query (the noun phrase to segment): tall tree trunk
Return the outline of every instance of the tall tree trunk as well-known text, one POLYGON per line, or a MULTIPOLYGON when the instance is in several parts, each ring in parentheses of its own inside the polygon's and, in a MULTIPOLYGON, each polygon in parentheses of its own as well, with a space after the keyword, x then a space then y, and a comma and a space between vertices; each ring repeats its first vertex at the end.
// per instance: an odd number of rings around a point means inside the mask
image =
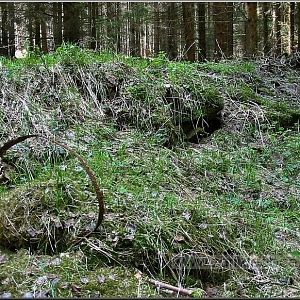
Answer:
POLYGON ((111 2, 106 2, 106 13, 107 11, 106 30, 107 30, 106 35, 108 38, 108 47, 110 48, 113 43, 114 45, 114 36, 115 38, 114 25, 115 20, 114 7, 115 3, 111 2))
POLYGON ((170 3, 167 3, 168 7, 168 16, 167 20, 168 22, 167 49, 168 57, 171 59, 176 59, 178 55, 176 42, 177 36, 176 23, 178 18, 177 17, 176 6, 175 8, 176 3, 172 2, 168 2, 170 3))
POLYGON ((281 4, 278 2, 275 3, 274 14, 274 23, 275 39, 276 37, 275 44, 275 53, 276 55, 280 55, 281 53, 281 46, 282 42, 281 35, 281 7, 280 9, 281 4))
POLYGON ((215 47, 214 45, 215 50, 215 54, 217 59, 221 58, 224 56, 224 52, 226 52, 226 40, 224 39, 225 35, 224 28, 224 12, 226 7, 226 3, 225 2, 221 2, 219 3, 215 2, 214 4, 213 2, 213 13, 215 28, 215 47))
POLYGON ((199 2, 198 4, 197 2, 198 10, 198 39, 199 55, 198 60, 200 61, 204 61, 206 58, 206 36, 205 17, 205 3, 203 2, 199 2))
POLYGON ((63 20, 64 30, 64 41, 67 42, 78 44, 80 39, 80 12, 79 7, 80 3, 74 2, 63 2, 63 12, 64 16, 63 20))
POLYGON ((184 35, 185 40, 185 44, 186 54, 188 61, 195 61, 195 34, 194 13, 194 3, 190 2, 182 2, 183 14, 184 35))
POLYGON ((120 53, 122 49, 121 41, 122 31, 120 23, 121 15, 121 4, 123 3, 117 2, 115 3, 116 7, 116 22, 117 20, 116 29, 117 34, 116 49, 117 53, 120 53))
POLYGON ((53 31, 54 45, 55 49, 61 45, 63 40, 62 35, 62 12, 62 3, 60 2, 53 2, 53 16, 54 14, 53 23, 53 31))
POLYGON ((26 11, 25 15, 26 17, 27 23, 28 39, 27 50, 32 51, 34 50, 34 17, 33 19, 34 6, 35 4, 31 2, 27 3, 26 4, 26 11))
POLYGON ((8 49, 8 53, 10 57, 13 57, 15 54, 15 49, 16 51, 15 44, 15 5, 13 2, 9 2, 7 3, 8 13, 8 34, 9 38, 8 49))
POLYGON ((1 11, 1 34, 2 32, 1 47, 0 54, 4 56, 8 56, 8 30, 7 25, 8 15, 8 11, 7 2, 2 2, 0 3, 1 11))
POLYGON ((297 51, 299 51, 300 53, 300 4, 298 1, 297 3, 297 16, 298 14, 297 21, 298 19, 297 24, 297 33, 298 31, 297 40, 298 40, 297 47, 297 51))
POLYGON ((226 11, 226 15, 227 25, 226 29, 227 35, 227 49, 226 53, 228 57, 232 57, 233 55, 233 3, 231 2, 227 2, 226 11))
POLYGON ((295 4, 294 2, 290 2, 290 8, 289 12, 290 18, 290 32, 289 47, 290 53, 293 53, 294 51, 294 47, 295 29, 295 4))
POLYGON ((271 47, 270 48, 269 33, 269 17, 270 13, 269 9, 270 9, 269 3, 265 2, 262 3, 263 7, 262 6, 263 14, 263 50, 264 54, 269 54, 271 47))
POLYGON ((206 41, 207 45, 206 50, 206 57, 210 60, 214 59, 215 57, 215 53, 216 35, 215 37, 216 32, 216 28, 214 12, 214 2, 207 2, 207 30, 206 41))
POLYGON ((35 32, 35 36, 34 34, 35 40, 35 49, 37 50, 41 50, 41 31, 40 14, 40 2, 39 4, 38 2, 34 4, 34 8, 35 12, 34 14, 35 32))
POLYGON ((258 41, 257 26, 257 3, 255 2, 245 2, 246 19, 245 38, 246 39, 245 44, 245 49, 246 55, 253 55, 257 54, 257 45, 258 41))
POLYGON ((96 2, 89 2, 90 12, 90 22, 91 38, 91 42, 90 47, 92 50, 96 50, 97 46, 97 32, 96 21, 98 14, 98 3, 96 2))
POLYGON ((139 56, 141 55, 140 50, 140 28, 139 28, 141 25, 139 20, 138 11, 139 7, 138 7, 140 3, 136 2, 130 2, 129 9, 130 7, 131 14, 129 27, 130 29, 129 43, 130 47, 130 54, 133 56, 139 56))
POLYGON ((140 9, 142 8, 140 7, 144 5, 144 3, 142 2, 138 3, 135 3, 137 7, 138 10, 134 17, 135 23, 135 47, 136 51, 135 55, 137 56, 141 56, 142 55, 141 50, 141 29, 142 27, 140 9))
POLYGON ((47 36, 47 25, 45 20, 43 19, 41 19, 41 27, 42 43, 42 52, 44 53, 48 53, 48 49, 47 36))
POLYGON ((136 3, 130 3, 130 2, 128 3, 129 7, 129 11, 131 11, 131 16, 129 19, 129 50, 130 56, 137 56, 137 53, 135 47, 136 46, 135 39, 135 28, 133 12, 134 10, 134 4, 136 3))
POLYGON ((215 58, 218 59, 227 57, 232 56, 233 52, 233 22, 232 18, 233 12, 233 4, 226 2, 214 2, 213 5, 213 14, 215 26, 215 58))
POLYGON ((159 2, 155 2, 153 3, 154 7, 154 53, 156 53, 157 54, 160 50, 160 19, 159 2))

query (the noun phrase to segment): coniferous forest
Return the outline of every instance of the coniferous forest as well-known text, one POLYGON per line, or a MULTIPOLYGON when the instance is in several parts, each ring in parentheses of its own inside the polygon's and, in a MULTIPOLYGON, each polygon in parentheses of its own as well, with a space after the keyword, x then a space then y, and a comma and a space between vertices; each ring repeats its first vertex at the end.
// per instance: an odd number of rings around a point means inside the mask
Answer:
POLYGON ((296 2, 170 2, 22 2, 0 2, 1 29, 0 54, 12 57, 15 53, 16 48, 39 51, 46 53, 54 50, 64 43, 77 44, 95 50, 109 50, 119 54, 130 56, 152 57, 163 51, 167 54, 168 58, 193 61, 216 60, 223 58, 227 58, 258 55, 270 56, 275 55, 290 54, 300 49, 300 4, 296 2))

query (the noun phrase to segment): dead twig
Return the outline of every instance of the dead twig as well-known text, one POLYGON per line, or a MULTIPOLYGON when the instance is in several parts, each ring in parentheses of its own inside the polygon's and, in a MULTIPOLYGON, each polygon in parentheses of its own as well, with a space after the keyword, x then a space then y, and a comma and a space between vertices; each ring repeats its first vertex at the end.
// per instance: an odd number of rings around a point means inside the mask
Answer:
POLYGON ((192 296, 192 291, 182 288, 181 288, 164 283, 156 280, 150 279, 149 278, 149 283, 150 283, 157 287, 167 289, 178 293, 185 296, 192 296))

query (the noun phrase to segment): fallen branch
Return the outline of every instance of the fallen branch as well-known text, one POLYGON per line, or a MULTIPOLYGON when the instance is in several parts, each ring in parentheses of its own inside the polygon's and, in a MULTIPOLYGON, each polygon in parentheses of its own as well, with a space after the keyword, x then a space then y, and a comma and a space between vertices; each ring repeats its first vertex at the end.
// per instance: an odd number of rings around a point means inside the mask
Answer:
POLYGON ((182 288, 181 288, 174 286, 158 281, 157 280, 149 279, 149 283, 150 283, 157 287, 167 289, 178 293, 185 296, 192 296, 192 291, 182 288))

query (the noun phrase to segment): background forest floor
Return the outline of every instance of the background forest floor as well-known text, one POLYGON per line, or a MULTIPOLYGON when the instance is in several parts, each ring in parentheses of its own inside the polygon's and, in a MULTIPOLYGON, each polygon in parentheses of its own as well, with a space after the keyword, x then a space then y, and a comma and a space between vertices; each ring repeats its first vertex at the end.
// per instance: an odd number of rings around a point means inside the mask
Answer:
POLYGON ((128 58, 107 53, 98 54, 71 46, 65 46, 46 56, 33 54, 22 60, 1 60, 1 86, 0 121, 1 143, 25 134, 38 134, 55 137, 79 152, 94 172, 105 195, 105 217, 99 231, 73 247, 72 240, 95 226, 97 204, 92 186, 82 167, 72 154, 53 144, 35 139, 26 140, 10 149, 2 159, 6 166, 7 180, 0 186, 0 265, 0 297, 178 297, 164 288, 157 289, 148 282, 150 278, 193 291, 192 296, 213 297, 300 297, 300 241, 299 237, 300 151, 299 119, 300 113, 299 73, 296 62, 288 58, 226 61, 201 63, 171 62, 161 53, 154 59, 128 58), (194 133, 192 143, 178 120, 178 111, 198 118, 202 123, 194 133), (221 121, 215 126, 203 117, 211 107, 223 107, 215 114, 221 121))

